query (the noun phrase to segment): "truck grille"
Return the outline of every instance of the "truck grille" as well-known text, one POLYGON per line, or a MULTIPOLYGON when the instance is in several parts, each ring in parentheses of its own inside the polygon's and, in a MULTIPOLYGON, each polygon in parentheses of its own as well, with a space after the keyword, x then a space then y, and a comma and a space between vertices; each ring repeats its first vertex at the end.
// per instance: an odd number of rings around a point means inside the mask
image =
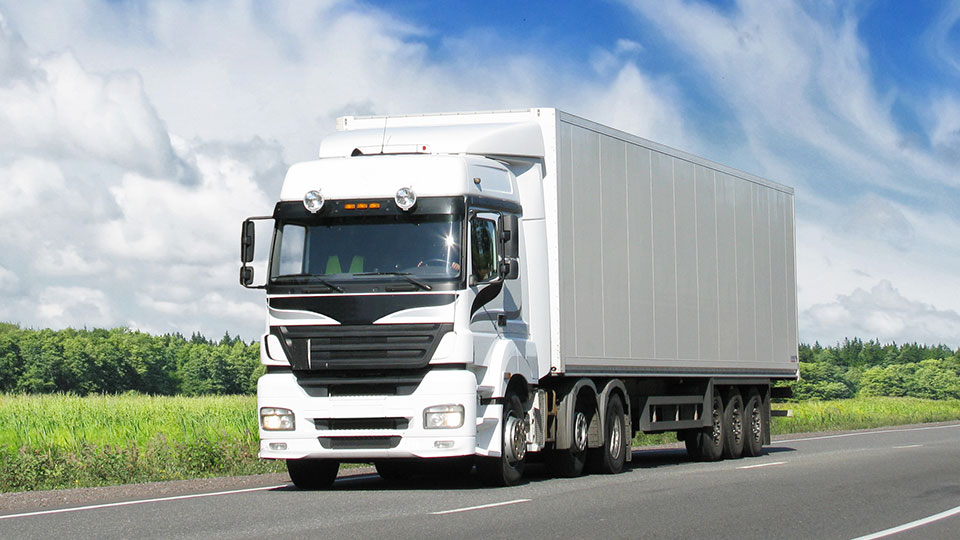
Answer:
POLYGON ((404 417, 389 417, 385 418, 314 418, 316 430, 400 430, 407 429, 409 424, 409 419, 404 417))
POLYGON ((271 327, 271 333, 279 338, 294 370, 318 372, 329 370, 358 369, 415 369, 425 367, 429 362, 442 336, 453 329, 451 323, 441 324, 408 324, 335 326, 281 326, 271 327))
POLYGON ((384 449, 395 448, 400 444, 401 436, 356 436, 354 437, 318 437, 318 441, 324 449, 384 449))

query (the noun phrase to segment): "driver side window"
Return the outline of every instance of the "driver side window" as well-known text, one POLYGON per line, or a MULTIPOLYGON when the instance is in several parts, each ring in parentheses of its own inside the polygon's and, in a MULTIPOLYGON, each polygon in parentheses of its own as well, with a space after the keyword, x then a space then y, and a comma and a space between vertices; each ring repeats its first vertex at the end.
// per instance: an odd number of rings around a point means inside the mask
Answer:
POLYGON ((490 219, 475 217, 471 219, 471 240, 472 274, 477 283, 489 281, 498 278, 498 263, 496 222, 490 219))

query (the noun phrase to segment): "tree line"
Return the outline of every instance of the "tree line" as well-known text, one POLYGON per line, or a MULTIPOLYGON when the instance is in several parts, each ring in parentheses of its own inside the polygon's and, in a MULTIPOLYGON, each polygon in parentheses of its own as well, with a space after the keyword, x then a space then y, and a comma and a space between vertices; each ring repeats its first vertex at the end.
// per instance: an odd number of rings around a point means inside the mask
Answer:
MULTIPOLYGON (((73 393, 81 395, 132 391, 157 395, 253 394, 264 369, 259 362, 259 342, 246 343, 227 333, 217 342, 195 332, 189 339, 179 334, 152 335, 127 329, 24 329, 12 324, 0 323, 0 392, 27 393, 73 393)), ((888 344, 854 338, 832 346, 800 344, 799 351, 801 381, 790 382, 796 399, 840 399, 858 396, 907 396, 932 399, 960 399, 960 350, 955 351, 944 345, 888 344)))
POLYGON ((882 344, 877 340, 863 341, 854 337, 836 345, 825 347, 816 342, 813 346, 801 344, 799 350, 801 380, 792 384, 795 399, 841 399, 859 396, 875 396, 914 397, 930 399, 960 399, 960 349, 955 351, 944 345, 930 346, 913 343, 898 345, 894 343, 882 344))
POLYGON ((16 325, 0 323, 0 392, 23 393, 73 393, 78 395, 135 392, 157 395, 254 394, 257 380, 264 371, 259 359, 259 343, 248 343, 227 333, 217 342, 195 333, 188 339, 179 334, 152 335, 123 328, 83 330, 23 329, 16 325))

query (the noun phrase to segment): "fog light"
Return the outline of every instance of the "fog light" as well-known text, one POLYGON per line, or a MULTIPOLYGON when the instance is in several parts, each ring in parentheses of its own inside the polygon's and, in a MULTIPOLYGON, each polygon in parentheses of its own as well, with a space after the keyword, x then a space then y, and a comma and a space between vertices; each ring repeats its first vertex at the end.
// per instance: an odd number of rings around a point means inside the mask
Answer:
POLYGON ((283 442, 271 442, 273 443, 269 443, 269 449, 272 450, 279 451, 286 450, 287 448, 287 443, 283 442))
POLYGON ((411 187, 403 187, 398 190, 395 195, 395 201, 398 207, 405 211, 407 211, 415 205, 417 198, 415 193, 411 187))
POLYGON ((434 406, 424 409, 424 428, 429 429, 447 429, 458 428, 462 426, 464 422, 464 409, 463 405, 455 404, 434 406))
POLYGON ((304 206, 309 212, 314 213, 318 212, 324 204, 325 200, 319 190, 310 190, 304 195, 303 202, 304 206))
POLYGON ((454 447, 454 441, 446 440, 440 441, 435 441, 434 446, 438 449, 448 449, 454 447))
POLYGON ((295 429, 295 420, 293 412, 290 409, 265 407, 260 409, 260 422, 263 429, 270 431, 291 431, 295 429))

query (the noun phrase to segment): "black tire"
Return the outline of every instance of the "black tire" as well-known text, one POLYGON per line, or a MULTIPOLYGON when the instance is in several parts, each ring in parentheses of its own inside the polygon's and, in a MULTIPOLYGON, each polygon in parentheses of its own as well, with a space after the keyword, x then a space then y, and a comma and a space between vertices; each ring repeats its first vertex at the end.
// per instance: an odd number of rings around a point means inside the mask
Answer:
POLYGON ((503 487, 516 485, 521 481, 524 468, 526 451, 524 447, 518 450, 519 456, 512 455, 509 446, 513 444, 509 438, 515 434, 512 430, 516 428, 516 422, 526 423, 526 417, 519 397, 515 394, 508 393, 505 399, 501 429, 502 433, 501 442, 501 457, 482 457, 477 459, 476 464, 478 473, 485 484, 493 486, 503 487))
POLYGON ((374 463, 378 475, 384 480, 391 482, 402 482, 409 481, 416 473, 416 469, 415 464, 405 460, 382 460, 374 463))
POLYGON ((620 397, 614 394, 610 396, 605 407, 604 424, 604 442, 602 446, 588 451, 588 466, 591 471, 603 474, 616 474, 621 473, 625 465, 627 452, 631 450, 627 438, 627 430, 623 404, 620 397))
POLYGON ((683 440, 687 453, 690 458, 696 460, 700 460, 699 435, 699 430, 690 429, 678 431, 678 438, 683 440))
POLYGON ((698 460, 703 461, 716 461, 721 459, 723 454, 724 442, 723 415, 724 409, 723 402, 718 391, 714 390, 712 402, 712 409, 710 412, 712 420, 711 425, 700 429, 697 437, 698 460))
POLYGON ((746 405, 744 407, 744 435, 743 456, 756 457, 761 455, 765 436, 765 424, 763 420, 763 414, 762 401, 759 393, 756 388, 751 388, 747 395, 746 405))
POLYGON ((329 488, 337 477, 340 462, 334 460, 312 459, 292 459, 286 461, 289 476, 297 488, 303 490, 316 490, 329 488))
POLYGON ((550 467, 555 475, 570 478, 579 476, 583 474, 588 454, 586 431, 590 423, 593 411, 591 409, 592 403, 586 403, 583 398, 577 400, 574 416, 573 440, 569 449, 556 450, 549 452, 548 458, 550 467), (578 431, 581 435, 577 435, 578 431))
POLYGON ((723 457, 729 459, 737 459, 742 457, 744 442, 744 412, 743 401, 739 390, 733 389, 728 395, 724 405, 723 424, 724 434, 723 457))

